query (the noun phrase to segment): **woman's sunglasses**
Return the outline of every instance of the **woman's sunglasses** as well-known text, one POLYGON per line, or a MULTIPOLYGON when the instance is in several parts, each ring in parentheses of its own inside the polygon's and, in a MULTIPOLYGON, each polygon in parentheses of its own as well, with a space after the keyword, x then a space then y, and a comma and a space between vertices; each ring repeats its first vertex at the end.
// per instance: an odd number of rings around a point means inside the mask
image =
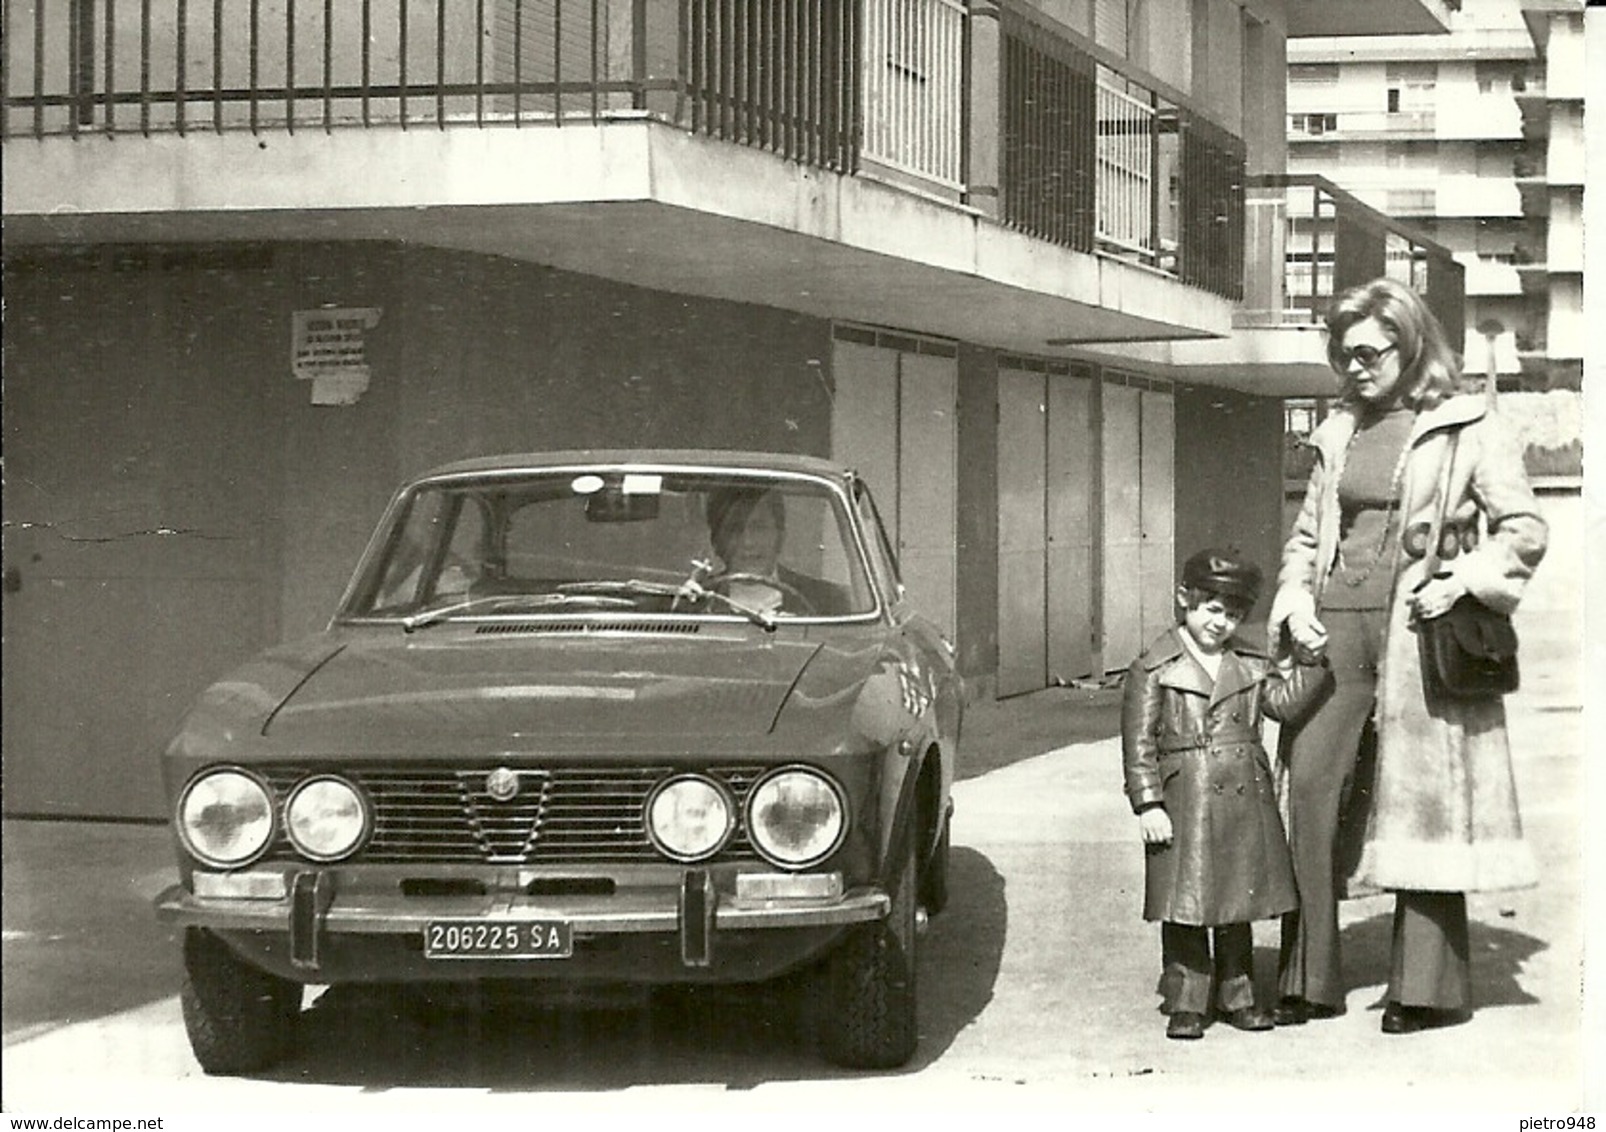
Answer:
POLYGON ((1397 349, 1397 344, 1391 344, 1381 349, 1366 345, 1359 345, 1350 349, 1340 351, 1339 358, 1344 369, 1348 369, 1353 362, 1358 362, 1367 370, 1373 370, 1383 357, 1397 349))

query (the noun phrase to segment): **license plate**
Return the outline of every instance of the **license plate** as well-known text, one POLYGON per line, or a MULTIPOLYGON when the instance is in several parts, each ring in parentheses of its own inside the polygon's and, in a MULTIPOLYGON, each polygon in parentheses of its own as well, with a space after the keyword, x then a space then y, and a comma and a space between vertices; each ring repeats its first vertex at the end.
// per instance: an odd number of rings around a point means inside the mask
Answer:
POLYGON ((424 929, 424 954, 427 959, 556 959, 571 957, 573 948, 572 924, 556 920, 431 920, 424 929))

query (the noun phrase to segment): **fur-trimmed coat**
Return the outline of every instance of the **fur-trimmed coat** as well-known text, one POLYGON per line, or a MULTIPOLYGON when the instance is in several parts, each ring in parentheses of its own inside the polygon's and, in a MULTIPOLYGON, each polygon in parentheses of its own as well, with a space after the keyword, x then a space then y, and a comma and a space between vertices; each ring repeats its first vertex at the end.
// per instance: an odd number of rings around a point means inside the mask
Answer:
POLYGON ((1144 919, 1192 925, 1216 925, 1251 922, 1294 910, 1297 899, 1289 851, 1278 810, 1273 772, 1262 741, 1263 715, 1279 720, 1299 717, 1313 702, 1328 674, 1323 666, 1296 666, 1286 672, 1236 639, 1229 643, 1214 681, 1185 647, 1179 626, 1160 636, 1128 669, 1123 692, 1122 748, 1125 789, 1133 812, 1162 803, 1174 825, 1171 843, 1146 847, 1144 919))
MULTIPOLYGON (((1399 511, 1401 536, 1393 545, 1394 577, 1375 711, 1378 746, 1373 802, 1352 890, 1371 888, 1461 892, 1526 887, 1538 879, 1534 859, 1522 836, 1502 699, 1428 701, 1422 680, 1417 637, 1407 598, 1424 577, 1426 533, 1436 518, 1443 484, 1450 500, 1441 570, 1452 572, 1479 600, 1500 611, 1513 612, 1546 548, 1547 532, 1524 469, 1521 451, 1510 425, 1479 395, 1460 395, 1418 414, 1410 436, 1399 511), (1445 467, 1455 440, 1454 467, 1445 467)), ((1358 419, 1353 410, 1341 406, 1311 434, 1317 457, 1301 510, 1286 544, 1269 621, 1269 641, 1280 641, 1283 624, 1294 612, 1317 613, 1339 541, 1338 485, 1358 419)))

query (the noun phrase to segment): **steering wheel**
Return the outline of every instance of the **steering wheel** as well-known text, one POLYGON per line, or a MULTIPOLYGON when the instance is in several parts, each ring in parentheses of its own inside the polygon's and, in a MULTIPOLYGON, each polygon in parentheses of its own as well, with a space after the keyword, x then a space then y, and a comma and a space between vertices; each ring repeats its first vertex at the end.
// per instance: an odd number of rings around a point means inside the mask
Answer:
POLYGON ((717 585, 735 582, 744 582, 766 586, 778 590, 787 599, 795 599, 795 611, 807 615, 817 615, 818 611, 812 602, 796 587, 777 578, 771 578, 753 573, 736 571, 711 575, 701 581, 704 588, 712 590, 717 585))

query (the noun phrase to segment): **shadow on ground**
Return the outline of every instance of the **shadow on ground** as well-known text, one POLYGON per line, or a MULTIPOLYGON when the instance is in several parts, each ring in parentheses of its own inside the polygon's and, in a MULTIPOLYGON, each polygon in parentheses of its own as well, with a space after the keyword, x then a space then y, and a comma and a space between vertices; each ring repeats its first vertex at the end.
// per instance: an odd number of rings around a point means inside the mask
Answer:
MULTIPOLYGON (((828 1065, 816 1051, 810 1025, 817 994, 806 977, 749 987, 678 989, 624 996, 610 1009, 546 1006, 503 988, 469 987, 431 993, 415 988, 352 986, 328 989, 302 1015, 296 1057, 267 1076, 280 1081, 354 1085, 378 1091, 399 1087, 466 1087, 495 1090, 605 1090, 652 1084, 717 1085, 738 1091, 776 1080, 826 1080, 860 1076, 828 1065)), ((905 1072, 912 1072, 938 1058, 992 999, 1008 926, 1003 879, 987 857, 973 849, 955 846, 951 861, 952 900, 949 911, 933 919, 919 952, 921 1046, 905 1072)))
POLYGON ((182 977, 177 933, 156 920, 150 901, 160 882, 151 878, 164 869, 171 870, 171 839, 165 827, 106 823, 7 820, 3 824, 4 866, 3 1031, 6 1046, 73 1024, 101 1018, 177 995, 182 977))
MULTIPOLYGON (((1550 944, 1531 935, 1474 918, 1470 924, 1469 939, 1474 1008, 1536 1004, 1539 1000, 1523 988, 1519 979, 1526 964, 1550 944)), ((1390 970, 1393 914, 1391 901, 1387 910, 1343 927, 1340 934, 1341 955, 1348 988, 1376 988, 1375 997, 1361 1005, 1351 1001, 1351 1006, 1380 1011, 1384 1003, 1390 970)), ((1255 958, 1257 997, 1267 1005, 1277 1000, 1277 948, 1257 946, 1255 958)))
POLYGON ((979 777, 991 771, 1070 745, 1108 739, 1120 735, 1121 688, 1087 689, 1055 687, 1002 701, 980 702, 968 706, 964 715, 956 774, 960 781, 979 777))

